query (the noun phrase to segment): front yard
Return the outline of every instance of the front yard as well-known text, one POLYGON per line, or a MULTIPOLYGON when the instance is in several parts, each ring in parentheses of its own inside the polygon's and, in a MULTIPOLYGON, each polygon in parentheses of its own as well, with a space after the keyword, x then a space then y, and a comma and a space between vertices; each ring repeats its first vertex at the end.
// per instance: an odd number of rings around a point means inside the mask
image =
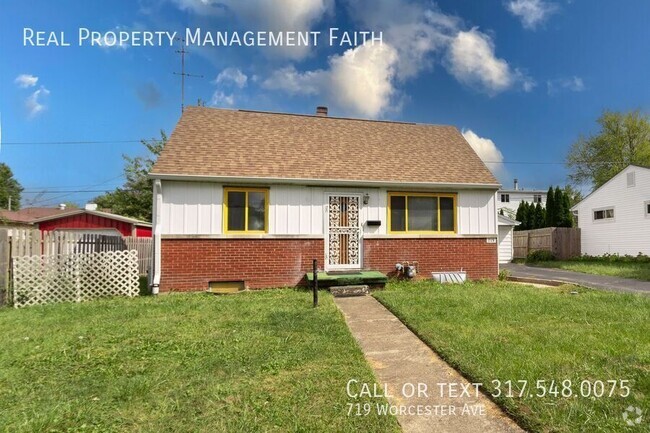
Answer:
POLYGON ((371 431, 382 432, 399 430, 396 420, 389 416, 347 417, 346 383, 351 377, 363 382, 375 381, 371 372, 328 293, 321 293, 321 307, 313 310, 309 293, 292 290, 276 290, 219 297, 197 294, 96 301, 83 304, 64 304, 18 310, 0 309, 0 431, 22 432, 76 432, 85 431, 174 432, 219 431, 238 432, 273 431, 336 432, 371 431))
POLYGON ((571 295, 572 286, 544 289, 508 283, 470 283, 460 286, 422 282, 417 284, 397 283, 374 295, 448 362, 472 381, 484 383, 488 392, 497 393, 495 379, 501 382, 502 395, 495 400, 531 431, 548 432, 582 432, 649 431, 650 389, 650 297, 578 289, 579 294, 571 295), (621 415, 629 405, 641 408, 644 412, 643 424, 635 428, 627 427, 621 415), (619 395, 626 392, 620 388, 620 380, 629 380, 630 394, 625 399, 619 395), (594 390, 600 387, 600 380, 605 386, 605 395, 594 397, 594 390), (612 398, 608 396, 611 387, 607 380, 618 381, 612 398), (541 386, 546 389, 545 397, 538 397, 542 390, 536 387, 538 380, 544 380, 541 386), (562 394, 564 380, 570 380, 571 397, 568 390, 562 394), (524 379, 528 385, 523 398, 518 398, 524 379), (512 397, 507 397, 508 381, 512 381, 512 397), (556 382, 558 395, 554 395, 552 381, 556 382), (592 389, 591 395, 583 397, 589 385, 592 389), (580 387, 584 380, 585 384, 582 393, 580 387))
POLYGON ((531 263, 528 265, 551 268, 555 268, 584 273, 635 279, 645 281, 650 281, 650 263, 625 262, 591 261, 583 261, 578 260, 574 261, 550 261, 531 263))

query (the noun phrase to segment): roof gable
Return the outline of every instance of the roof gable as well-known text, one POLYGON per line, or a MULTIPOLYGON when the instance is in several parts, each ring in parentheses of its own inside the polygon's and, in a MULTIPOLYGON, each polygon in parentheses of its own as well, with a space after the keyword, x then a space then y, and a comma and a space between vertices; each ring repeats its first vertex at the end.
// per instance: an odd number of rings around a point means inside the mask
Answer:
POLYGON ((85 213, 102 217, 130 223, 139 226, 144 226, 151 227, 150 223, 142 221, 132 218, 106 212, 98 211, 93 211, 81 208, 62 209, 58 208, 25 208, 18 211, 6 211, 0 210, 0 218, 7 221, 31 224, 63 218, 85 213))
POLYGON ((496 187, 498 182, 455 126, 446 126, 299 115, 194 107, 187 107, 151 172, 152 177, 178 176, 283 179, 308 180, 442 184, 472 184, 496 187))
POLYGON ((641 165, 630 164, 598 188, 597 188, 592 191, 579 202, 574 205, 571 209, 572 211, 578 209, 579 205, 580 206, 597 195, 607 191, 609 185, 620 177, 632 170, 636 170, 640 169, 647 172, 650 172, 650 167, 640 166, 641 165))

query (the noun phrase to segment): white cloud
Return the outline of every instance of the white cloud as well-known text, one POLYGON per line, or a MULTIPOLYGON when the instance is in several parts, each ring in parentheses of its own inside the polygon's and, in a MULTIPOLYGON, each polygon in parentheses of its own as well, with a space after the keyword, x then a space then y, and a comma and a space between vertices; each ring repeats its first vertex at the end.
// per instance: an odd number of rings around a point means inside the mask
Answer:
POLYGON ((263 87, 272 90, 281 90, 293 95, 316 95, 328 85, 324 82, 328 80, 328 71, 322 70, 300 72, 293 66, 288 66, 283 68, 276 70, 262 83, 263 87))
POLYGON ((234 94, 225 94, 222 90, 218 90, 214 92, 209 105, 220 107, 232 107, 235 103, 235 98, 234 94))
POLYGON ((237 68, 230 67, 221 71, 217 77, 214 81, 214 83, 219 84, 232 84, 238 87, 238 88, 242 88, 246 86, 248 78, 241 70, 237 68))
POLYGON ((490 36, 481 32, 476 28, 466 31, 459 31, 450 45, 447 58, 448 69, 457 80, 466 85, 473 87, 490 95, 494 95, 510 88, 517 83, 521 83, 522 87, 525 91, 530 91, 535 85, 534 81, 518 69, 513 70, 505 60, 496 57, 494 42, 490 36))
POLYGON ((370 29, 383 32, 383 47, 368 45, 351 49, 342 54, 330 57, 328 68, 302 71, 294 65, 286 65, 277 69, 260 81, 266 89, 280 90, 292 95, 320 96, 342 112, 360 116, 379 117, 392 110, 397 110, 404 95, 400 94, 399 87, 409 80, 433 69, 436 63, 440 63, 461 83, 492 95, 514 88, 520 88, 527 92, 531 91, 536 85, 535 81, 521 70, 513 67, 505 60, 497 57, 493 40, 490 36, 476 29, 464 30, 462 20, 455 16, 443 13, 433 4, 427 6, 408 0, 347 0, 349 15, 355 20, 356 27, 370 29))
POLYGON ((38 90, 34 91, 25 101, 25 105, 27 109, 29 117, 34 117, 43 112, 47 108, 42 100, 48 96, 51 92, 42 85, 38 90))
POLYGON ((503 155, 494 142, 490 139, 481 137, 470 129, 462 131, 463 136, 485 164, 493 173, 498 178, 503 179, 506 174, 503 162, 503 155))
POLYGON ((391 98, 395 92, 393 84, 393 79, 398 58, 396 51, 390 45, 371 45, 367 44, 347 51, 341 56, 335 56, 330 60, 331 68, 331 84, 330 91, 336 105, 343 108, 348 108, 353 112, 364 116, 377 117, 390 108, 391 98))
POLYGON ((14 81, 18 87, 22 88, 26 88, 35 86, 37 83, 39 78, 30 74, 22 74, 18 76, 17 76, 15 80, 14 81))
POLYGON ((580 77, 575 76, 570 78, 561 78, 547 81, 547 93, 550 95, 554 95, 564 90, 574 92, 583 92, 586 88, 583 81, 580 77))
POLYGON ((391 108, 396 91, 394 85, 398 56, 396 50, 387 44, 366 44, 329 58, 329 69, 300 72, 291 66, 276 70, 263 84, 264 88, 285 91, 290 94, 313 95, 322 95, 327 98, 328 102, 343 113, 373 118, 380 116, 391 108))
MULTIPOLYGON (((240 24, 244 24, 249 29, 276 31, 309 31, 326 15, 333 12, 334 0, 197 0, 172 0, 181 9, 189 11, 201 16, 212 15, 225 16, 234 15, 240 24)), ((303 46, 295 46, 293 47, 269 47, 264 52, 277 54, 288 59, 298 60, 308 56, 311 47, 303 46)))
POLYGON ((531 29, 535 29, 540 24, 544 22, 547 18, 558 10, 558 6, 554 3, 547 2, 543 0, 511 0, 506 3, 506 7, 508 11, 520 19, 524 28, 531 29))
POLYGON ((453 16, 444 14, 434 7, 427 9, 421 5, 405 1, 383 0, 355 0, 349 2, 350 14, 358 20, 361 26, 376 31, 383 31, 384 41, 389 43, 397 50, 398 58, 396 69, 398 79, 405 80, 416 76, 423 71, 431 69, 434 63, 432 55, 445 49, 452 37, 458 30, 461 23, 459 19, 453 16))

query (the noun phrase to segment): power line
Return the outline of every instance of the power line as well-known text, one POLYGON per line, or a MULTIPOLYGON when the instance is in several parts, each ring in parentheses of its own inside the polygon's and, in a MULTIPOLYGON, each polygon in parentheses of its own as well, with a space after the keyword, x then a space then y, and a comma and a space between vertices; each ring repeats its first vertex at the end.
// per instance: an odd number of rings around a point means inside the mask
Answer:
POLYGON ((25 145, 71 145, 94 144, 112 144, 135 143, 139 143, 143 140, 82 140, 80 141, 39 141, 7 142, 3 142, 2 145, 16 146, 25 145))
MULTIPOLYGON (((117 188, 110 188, 106 189, 97 189, 75 190, 70 190, 48 191, 42 190, 26 191, 22 191, 22 193, 31 194, 49 194, 72 193, 81 193, 102 192, 111 191, 117 188)), ((127 192, 131 191, 135 191, 136 190, 124 189, 120 189, 127 192)))
MULTIPOLYGON (((39 200, 35 200, 38 196, 33 199, 30 203, 31 206, 38 204, 60 199, 60 198, 64 198, 77 193, 68 191, 67 192, 58 196, 50 197, 45 199, 39 200)), ((124 176, 124 174, 120 174, 120 175, 99 183, 94 184, 86 186, 89 188, 98 187, 104 185, 108 183, 116 180, 124 176)), ((98 191, 101 192, 111 191, 110 190, 106 190, 104 191, 98 191)), ((40 194, 45 194, 45 192, 41 192, 40 194)))

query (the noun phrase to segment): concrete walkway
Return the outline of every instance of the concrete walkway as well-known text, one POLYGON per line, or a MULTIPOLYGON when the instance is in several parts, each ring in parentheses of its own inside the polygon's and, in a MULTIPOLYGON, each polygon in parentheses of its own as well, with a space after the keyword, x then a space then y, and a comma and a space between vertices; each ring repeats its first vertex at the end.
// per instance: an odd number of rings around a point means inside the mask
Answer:
POLYGON ((575 272, 559 269, 528 266, 521 264, 508 263, 500 265, 501 269, 506 269, 510 272, 511 276, 520 279, 527 279, 533 282, 540 282, 544 281, 569 283, 595 289, 623 292, 640 293, 650 294, 650 282, 631 279, 589 274, 575 272))
MULTIPOLYGON (((388 390, 387 400, 394 410, 399 411, 396 415, 404 432, 448 432, 452 433, 467 432, 519 432, 523 431, 492 402, 482 394, 476 392, 475 387, 442 360, 390 312, 370 295, 359 297, 335 298, 335 303, 343 313, 349 327, 374 371, 381 388, 388 390), (421 392, 417 394, 418 386, 421 392)), ((362 384, 356 384, 352 388, 360 391, 362 384)))

